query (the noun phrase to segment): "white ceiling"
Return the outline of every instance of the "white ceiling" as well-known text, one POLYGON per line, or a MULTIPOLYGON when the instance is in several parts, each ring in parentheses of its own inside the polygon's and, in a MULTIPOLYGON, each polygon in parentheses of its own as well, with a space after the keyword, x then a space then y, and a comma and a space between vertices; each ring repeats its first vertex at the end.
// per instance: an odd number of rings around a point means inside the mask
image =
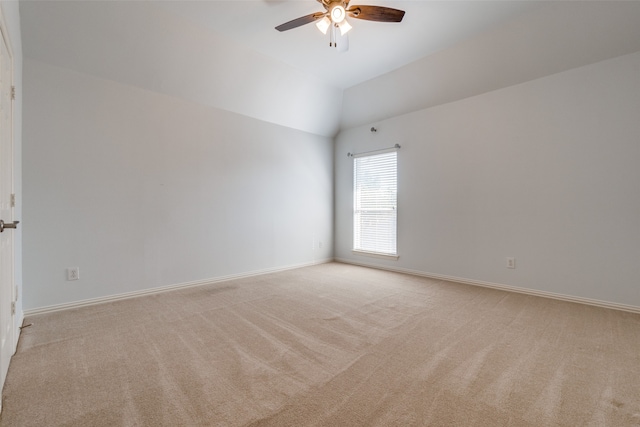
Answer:
POLYGON ((353 28, 348 34, 350 46, 349 52, 341 53, 329 47, 329 35, 323 35, 312 23, 282 33, 275 30, 275 26, 299 17, 324 10, 320 3, 313 0, 282 1, 270 0, 258 1, 237 0, 233 1, 170 1, 157 3, 162 7, 261 53, 281 61, 305 72, 319 77, 330 85, 344 89, 386 73, 423 57, 451 46, 541 4, 533 1, 443 1, 352 0, 351 5, 376 5, 396 8, 406 12, 402 23, 383 23, 354 19, 348 19, 353 28))
POLYGON ((276 0, 124 1, 94 1, 24 0, 20 2, 23 51, 27 68, 33 60, 202 104, 319 135, 333 136, 343 129, 478 94, 640 50, 640 1, 603 1, 448 0, 352 0, 354 4, 382 5, 407 11, 402 23, 382 23, 351 19, 350 50, 341 54, 328 46, 328 37, 311 24, 280 33, 274 26, 323 9, 316 0, 280 1, 276 0))

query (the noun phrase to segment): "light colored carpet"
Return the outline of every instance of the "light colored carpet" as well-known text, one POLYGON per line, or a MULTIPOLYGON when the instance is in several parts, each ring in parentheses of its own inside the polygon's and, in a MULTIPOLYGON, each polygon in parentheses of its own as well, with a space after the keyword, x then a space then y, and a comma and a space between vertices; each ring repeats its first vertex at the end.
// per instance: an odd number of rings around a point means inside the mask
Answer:
POLYGON ((3 426, 495 426, 640 426, 640 315, 340 264, 333 263, 28 318, 33 326, 23 330, 17 354, 13 358, 4 392, 3 426))

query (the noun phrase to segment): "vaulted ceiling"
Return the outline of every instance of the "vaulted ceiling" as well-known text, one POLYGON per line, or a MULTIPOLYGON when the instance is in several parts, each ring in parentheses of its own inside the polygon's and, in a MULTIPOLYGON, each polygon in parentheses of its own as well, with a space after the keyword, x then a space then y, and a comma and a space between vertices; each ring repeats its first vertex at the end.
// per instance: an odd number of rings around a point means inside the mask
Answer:
POLYGON ((640 50, 640 1, 429 1, 353 0, 352 4, 372 4, 406 10, 404 21, 396 25, 351 19, 350 50, 342 54, 328 46, 328 38, 310 24, 280 34, 274 27, 297 17, 322 10, 322 6, 314 0, 278 1, 61 1, 49 0, 20 2, 23 48, 26 58, 219 108, 315 134, 331 136, 343 129, 505 87, 572 68, 640 50))

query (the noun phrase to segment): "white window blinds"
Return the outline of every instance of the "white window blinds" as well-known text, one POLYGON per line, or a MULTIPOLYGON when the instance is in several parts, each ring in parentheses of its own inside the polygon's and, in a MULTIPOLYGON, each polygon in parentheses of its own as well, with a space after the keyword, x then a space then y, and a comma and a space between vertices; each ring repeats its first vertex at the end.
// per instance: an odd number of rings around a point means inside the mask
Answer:
POLYGON ((361 251, 393 256, 397 255, 396 241, 397 223, 397 151, 354 158, 354 251, 361 251))

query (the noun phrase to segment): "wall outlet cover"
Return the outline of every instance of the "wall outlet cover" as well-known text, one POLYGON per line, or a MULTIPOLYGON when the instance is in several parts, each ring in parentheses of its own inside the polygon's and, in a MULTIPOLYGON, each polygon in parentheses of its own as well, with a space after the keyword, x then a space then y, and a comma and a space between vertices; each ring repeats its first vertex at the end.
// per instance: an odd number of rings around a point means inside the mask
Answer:
POLYGON ((67 269, 67 279, 68 281, 79 280, 79 267, 71 267, 67 269))

